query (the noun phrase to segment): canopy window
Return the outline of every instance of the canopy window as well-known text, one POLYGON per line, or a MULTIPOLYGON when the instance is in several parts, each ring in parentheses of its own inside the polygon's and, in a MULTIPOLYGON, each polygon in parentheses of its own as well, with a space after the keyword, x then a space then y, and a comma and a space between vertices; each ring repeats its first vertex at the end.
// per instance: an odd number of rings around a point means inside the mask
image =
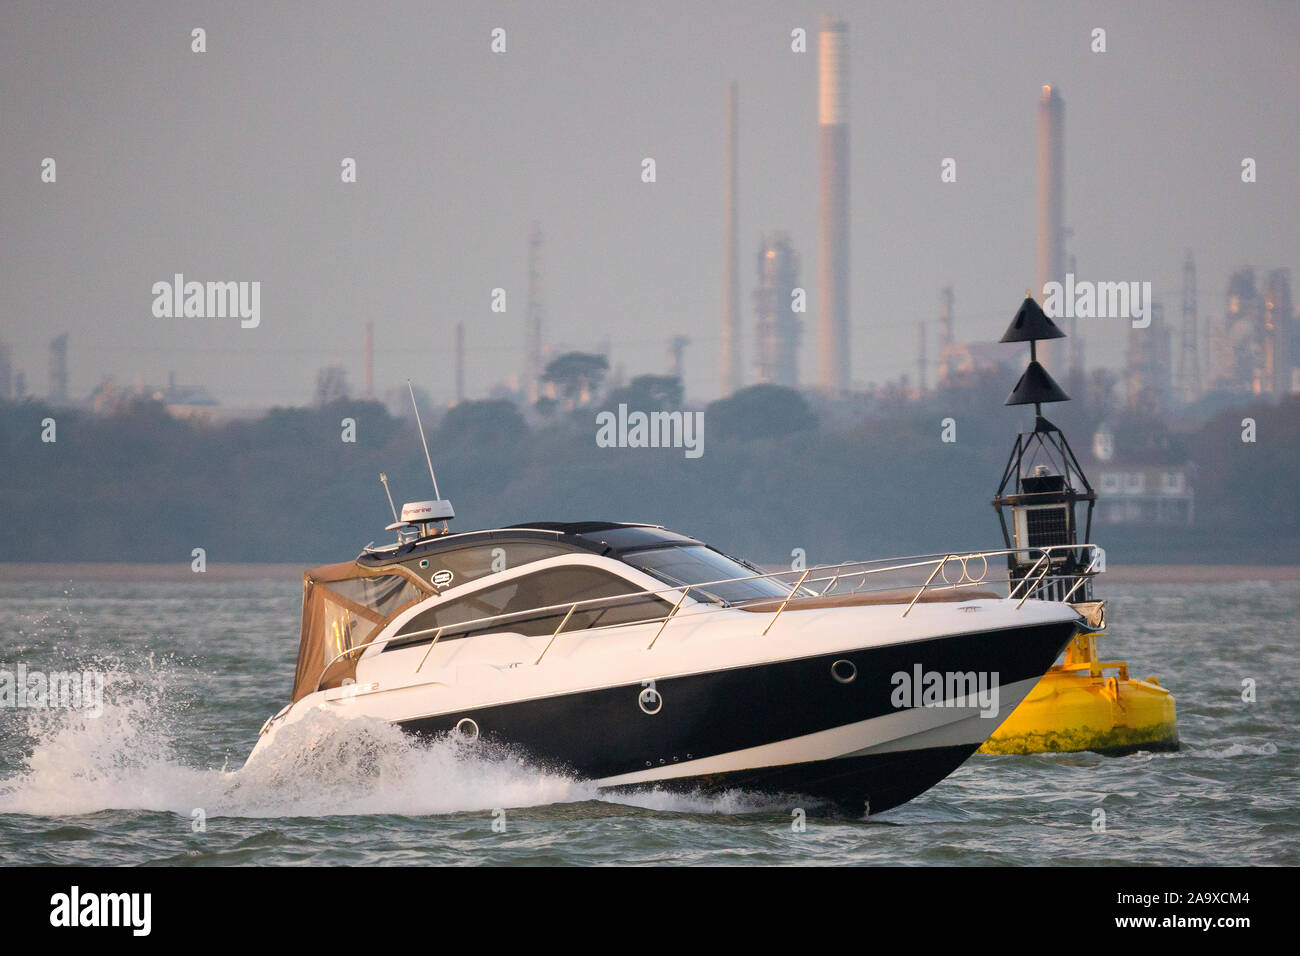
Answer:
POLYGON ((439 551, 426 559, 427 568, 418 568, 414 559, 407 564, 424 578, 435 579, 441 574, 437 587, 444 590, 477 580, 488 575, 512 569, 528 563, 572 552, 574 547, 547 541, 491 541, 487 543, 439 551))
POLYGON ((387 651, 432 641, 434 633, 441 628, 441 642, 486 633, 517 633, 529 636, 550 635, 567 619, 566 632, 661 619, 670 613, 672 605, 653 595, 647 594, 627 580, 606 570, 582 566, 566 566, 537 571, 497 585, 487 586, 468 595, 441 602, 406 621, 387 651), (567 604, 587 601, 569 616, 567 604), (493 620, 482 625, 475 622, 490 616, 493 620))
POLYGON ((431 594, 430 586, 404 567, 365 568, 352 561, 313 569, 305 573, 300 645, 292 699, 296 701, 322 687, 336 687, 354 676, 358 649, 369 643, 390 618, 431 594))

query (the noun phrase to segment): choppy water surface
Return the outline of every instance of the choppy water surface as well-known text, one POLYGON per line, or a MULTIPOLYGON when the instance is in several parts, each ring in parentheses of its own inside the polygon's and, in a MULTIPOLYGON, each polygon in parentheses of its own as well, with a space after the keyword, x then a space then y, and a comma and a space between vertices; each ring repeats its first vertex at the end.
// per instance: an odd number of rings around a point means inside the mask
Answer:
POLYGON ((509 757, 492 758, 449 741, 421 744, 380 723, 345 722, 323 716, 278 741, 277 759, 244 766, 261 723, 287 700, 296 650, 300 594, 298 581, 208 583, 0 582, 0 669, 98 669, 108 674, 103 715, 0 708, 0 863, 191 864, 704 863, 1059 864, 1300 864, 1296 621, 1300 582, 1109 586, 1111 635, 1103 644, 1107 656, 1127 660, 1135 678, 1154 673, 1177 697, 1182 750, 1168 754, 974 757, 943 783, 909 804, 867 821, 808 819, 805 832, 794 832, 789 802, 738 792, 711 799, 655 793, 629 797, 597 797, 591 783, 546 772, 509 757), (1257 702, 1242 702, 1242 680, 1256 681, 1257 702), (1106 810, 1106 832, 1093 832, 1094 809, 1106 810), (194 832, 195 811, 202 811, 207 830, 194 832))

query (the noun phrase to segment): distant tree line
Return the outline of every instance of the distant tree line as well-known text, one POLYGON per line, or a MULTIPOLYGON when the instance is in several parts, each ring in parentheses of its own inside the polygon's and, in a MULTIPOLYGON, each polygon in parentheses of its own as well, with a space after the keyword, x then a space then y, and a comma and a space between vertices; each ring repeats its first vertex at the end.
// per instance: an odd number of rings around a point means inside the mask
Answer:
MULTIPOLYGON (((630 519, 664 524, 753 559, 779 564, 801 547, 811 563, 1001 545, 991 501, 1015 432, 1032 424, 1028 408, 1002 408, 1008 383, 991 378, 915 401, 887 394, 844 424, 814 398, 777 386, 754 386, 705 407, 705 454, 694 461, 671 449, 598 449, 594 413, 623 404, 647 410, 681 405, 681 382, 666 376, 642 376, 572 409, 538 416, 508 400, 468 401, 448 409, 428 435, 442 493, 453 500, 459 517, 453 527, 465 529, 535 520, 630 519), (955 419, 956 442, 940 441, 942 419, 955 419)), ((382 527, 392 519, 377 473, 386 472, 400 501, 433 497, 414 422, 393 416, 381 403, 342 399, 309 408, 276 408, 258 420, 217 425, 171 418, 159 401, 138 400, 105 417, 31 402, 0 404, 0 561, 186 561, 193 547, 205 547, 209 561, 325 562, 353 556, 368 542, 389 537, 382 527), (42 420, 56 419, 57 441, 42 441, 42 420), (343 419, 355 420, 355 441, 343 441, 343 419)), ((1127 461, 1193 463, 1197 521, 1194 529, 1100 529, 1113 559, 1163 563, 1299 560, 1300 522, 1294 487, 1300 468, 1300 398, 1227 410, 1186 432, 1078 402, 1044 409, 1083 454, 1104 414, 1127 461), (1255 419, 1257 442, 1243 443, 1241 419, 1255 419)), ((599 385, 591 364, 577 370, 558 393, 571 398, 599 385)))

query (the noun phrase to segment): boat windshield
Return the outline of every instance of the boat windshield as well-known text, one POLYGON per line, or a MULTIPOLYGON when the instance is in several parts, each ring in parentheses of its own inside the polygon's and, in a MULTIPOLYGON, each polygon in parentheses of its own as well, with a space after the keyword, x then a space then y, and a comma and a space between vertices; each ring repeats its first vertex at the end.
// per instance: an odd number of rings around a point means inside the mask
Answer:
POLYGON ((760 572, 704 545, 686 545, 635 551, 622 556, 624 561, 673 586, 709 584, 702 591, 720 601, 731 604, 758 599, 787 597, 791 592, 790 587, 773 578, 754 578, 760 572))

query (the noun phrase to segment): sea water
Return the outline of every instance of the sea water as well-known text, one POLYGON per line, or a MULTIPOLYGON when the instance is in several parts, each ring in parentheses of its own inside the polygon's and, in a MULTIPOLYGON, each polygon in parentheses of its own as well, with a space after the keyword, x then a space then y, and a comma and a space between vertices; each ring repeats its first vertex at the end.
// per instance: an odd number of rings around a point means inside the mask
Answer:
POLYGON ((863 864, 1300 864, 1297 635, 1300 581, 1099 585, 1110 600, 1110 632, 1101 645, 1106 658, 1127 660, 1133 677, 1155 676, 1176 695, 1182 748, 1174 754, 975 756, 941 784, 901 808, 865 820, 804 818, 790 799, 743 792, 698 796, 653 792, 630 796, 598 796, 592 783, 532 765, 517 754, 489 752, 457 740, 417 741, 376 720, 346 721, 321 712, 277 735, 272 748, 248 761, 260 724, 287 701, 297 648, 301 583, 283 573, 254 581, 159 581, 7 580, 0 576, 0 668, 102 674, 102 712, 45 707, 0 707, 0 864, 27 864, 863 864))

